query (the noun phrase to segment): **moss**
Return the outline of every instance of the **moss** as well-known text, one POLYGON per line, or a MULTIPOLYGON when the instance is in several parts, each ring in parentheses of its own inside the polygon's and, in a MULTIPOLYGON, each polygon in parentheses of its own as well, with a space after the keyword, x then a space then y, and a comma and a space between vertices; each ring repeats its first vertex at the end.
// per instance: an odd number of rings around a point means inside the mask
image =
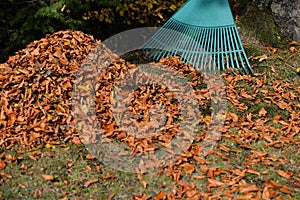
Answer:
POLYGON ((253 44, 246 44, 248 45, 244 45, 244 48, 247 54, 248 55, 255 56, 259 56, 263 54, 264 54, 265 50, 265 47, 263 47, 253 44))
POLYGON ((276 25, 272 15, 271 9, 268 7, 259 8, 260 3, 258 2, 240 0, 239 14, 240 18, 240 31, 243 32, 248 33, 259 40, 261 44, 272 46, 272 47, 283 48, 287 46, 287 41, 285 37, 281 34, 280 30, 276 25))

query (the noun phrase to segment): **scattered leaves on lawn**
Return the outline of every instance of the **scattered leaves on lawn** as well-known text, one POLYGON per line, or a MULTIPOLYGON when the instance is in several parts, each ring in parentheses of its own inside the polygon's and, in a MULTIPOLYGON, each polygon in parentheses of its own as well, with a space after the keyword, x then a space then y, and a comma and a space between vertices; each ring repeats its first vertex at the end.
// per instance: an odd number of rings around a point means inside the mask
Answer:
POLYGON ((43 179, 51 181, 54 180, 54 176, 52 175, 48 175, 45 174, 41 175, 43 179))
MULTIPOLYGON (((289 155, 298 155, 300 128, 300 88, 293 83, 283 80, 268 80, 266 73, 250 75, 234 75, 224 71, 222 76, 226 84, 225 89, 228 106, 234 107, 227 112, 221 138, 216 148, 201 156, 203 138, 210 136, 205 130, 212 120, 210 105, 211 100, 218 101, 210 96, 203 77, 199 76, 194 68, 180 61, 180 57, 171 57, 166 59, 161 59, 158 63, 169 67, 187 78, 189 84, 194 90, 201 112, 199 124, 202 128, 196 138, 185 137, 194 140, 185 153, 178 157, 174 164, 163 168, 160 173, 172 178, 176 186, 170 193, 159 191, 153 196, 146 194, 132 195, 133 199, 214 199, 222 199, 222 195, 228 199, 282 199, 282 195, 292 195, 294 187, 299 187, 299 172, 294 169, 286 169, 286 165, 299 166, 299 158, 291 159, 277 152, 289 151, 289 155), (205 181, 206 190, 196 188, 199 181, 205 181), (277 182, 272 178, 274 174, 287 182, 277 182), (184 181, 187 176, 192 177, 191 181, 184 181), (256 180, 260 183, 248 181, 256 180), (213 163, 222 163, 217 166, 213 163)), ((72 97, 73 85, 81 64, 86 61, 88 53, 101 42, 96 40, 92 36, 76 31, 60 31, 32 43, 9 58, 7 62, 0 65, 0 148, 11 149, 14 144, 29 148, 44 147, 50 152, 63 143, 81 144, 82 137, 77 133, 87 123, 85 119, 72 119, 72 97), (77 130, 72 127, 77 125, 77 130)), ((118 57, 98 78, 99 82, 95 85, 96 113, 107 142, 117 141, 128 146, 132 154, 152 153, 161 148, 168 148, 172 139, 178 132, 178 123, 181 119, 180 106, 168 88, 158 84, 150 84, 142 86, 135 90, 129 100, 129 110, 133 117, 122 122, 138 127, 145 126, 150 122, 150 110, 154 108, 158 111, 155 117, 160 118, 166 113, 168 117, 165 128, 156 134, 148 133, 151 137, 135 137, 120 129, 118 122, 111 111, 112 107, 112 90, 118 81, 138 66, 118 57), (157 104, 164 108, 155 107, 157 104)), ((14 177, 4 172, 8 165, 18 163, 24 158, 2 153, 0 157, 0 182, 14 177)), ((269 47, 270 55, 263 54, 249 59, 260 62, 267 62, 271 58, 285 63, 287 58, 277 55, 278 49, 269 47)), ((36 149, 26 153, 33 163, 48 155, 36 149)), ((88 94, 93 89, 83 84, 77 87, 84 94, 88 94)), ((295 56, 299 51, 296 42, 287 50, 295 56)), ((112 181, 117 177, 113 174, 108 173, 101 178, 112 181)), ((141 177, 150 163, 140 163, 141 177)), ((55 176, 43 174, 42 179, 53 181, 55 176)), ((100 179, 91 179, 83 184, 88 187, 100 179)), ((79 112, 88 113, 89 109, 82 105, 79 112)), ((69 169, 73 167, 73 161, 67 161, 65 166, 69 169)), ((89 154, 83 158, 91 161, 96 156, 89 154)), ((93 80, 93 71, 86 74, 88 80, 93 80)), ((100 57, 112 56, 108 49, 100 57)), ((148 188, 146 181, 139 181, 144 189, 148 188)), ((28 169, 28 165, 23 163, 19 167, 24 170, 28 169)), ((19 188, 27 188, 26 184, 18 183, 19 188)), ((160 124, 154 121, 153 128, 159 128, 160 124)), ((92 165, 87 165, 85 170, 92 171, 92 165)), ((274 64, 272 70, 275 74, 278 70, 274 64)), ((117 194, 113 193, 107 199, 112 199, 117 194)), ((96 171, 101 171, 101 166, 96 166, 96 171)), ((97 137, 87 137, 89 141, 97 137)))

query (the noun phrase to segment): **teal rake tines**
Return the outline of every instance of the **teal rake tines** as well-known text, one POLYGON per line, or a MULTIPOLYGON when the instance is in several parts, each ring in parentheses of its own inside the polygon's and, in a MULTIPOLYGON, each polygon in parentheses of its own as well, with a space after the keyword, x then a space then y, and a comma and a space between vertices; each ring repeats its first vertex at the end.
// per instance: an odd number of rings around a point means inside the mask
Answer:
POLYGON ((213 71, 230 70, 230 68, 240 73, 253 73, 253 70, 250 65, 244 49, 227 0, 188 0, 144 45, 143 46, 144 49, 148 49, 148 52, 156 61, 163 57, 180 55, 182 60, 191 64, 201 71, 209 72, 213 71))

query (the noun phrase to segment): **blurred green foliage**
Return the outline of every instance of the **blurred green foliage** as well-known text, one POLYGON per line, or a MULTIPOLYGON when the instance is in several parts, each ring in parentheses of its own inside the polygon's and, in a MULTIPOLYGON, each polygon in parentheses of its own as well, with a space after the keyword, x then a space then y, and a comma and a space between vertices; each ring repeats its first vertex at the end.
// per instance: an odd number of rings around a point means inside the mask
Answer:
MULTIPOLYGON (((9 55, 13 55, 17 51, 23 48, 32 41, 45 37, 46 34, 61 30, 69 29, 82 31, 89 34, 92 34, 95 38, 103 40, 110 36, 123 31, 138 27, 161 26, 187 1, 185 0, 171 0, 167 1, 161 0, 0 0, 0 62, 5 62, 9 55)), ((273 40, 265 42, 271 45, 279 43, 275 37, 277 29, 273 28, 274 22, 269 20, 263 20, 267 18, 258 7, 261 5, 269 5, 272 0, 267 0, 268 3, 264 3, 266 0, 253 1, 243 0, 229 0, 232 9, 233 15, 245 15, 249 17, 239 18, 249 23, 245 23, 247 27, 260 35, 267 35, 267 39, 273 40), (262 16, 260 21, 266 23, 257 23, 256 16, 262 16), (273 30, 272 34, 273 38, 269 37, 269 30, 273 30), (262 34, 260 30, 265 30, 262 34)))
POLYGON ((157 0, 103 0, 99 1, 95 0, 5 0, 0 2, 0 62, 4 62, 16 51, 23 48, 32 41, 45 37, 46 34, 61 30, 71 29, 85 32, 93 35, 97 38, 102 40, 116 33, 132 28, 146 26, 161 26, 186 0, 173 0, 169 1, 157 0))

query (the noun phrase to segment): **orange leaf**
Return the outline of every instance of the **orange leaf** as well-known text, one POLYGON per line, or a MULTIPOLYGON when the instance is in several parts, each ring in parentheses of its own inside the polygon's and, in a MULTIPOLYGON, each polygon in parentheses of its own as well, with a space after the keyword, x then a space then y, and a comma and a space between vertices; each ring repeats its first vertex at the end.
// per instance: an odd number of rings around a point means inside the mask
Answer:
POLYGON ((217 187, 225 185, 221 182, 214 179, 208 179, 208 186, 211 187, 217 187))
POLYGON ((77 144, 77 145, 81 144, 81 139, 80 141, 79 137, 75 137, 72 139, 72 143, 77 144))
POLYGON ((260 173, 257 171, 253 169, 248 169, 247 172, 250 173, 255 174, 260 176, 260 173))
POLYGON ((138 195, 133 195, 133 200, 147 200, 151 198, 151 196, 146 194, 140 194, 138 195))
POLYGON ((19 187, 23 188, 24 190, 27 186, 21 183, 18 183, 19 187))
POLYGON ((282 186, 280 189, 280 191, 284 193, 289 194, 291 193, 291 190, 285 186, 282 186))
POLYGON ((112 195, 111 193, 107 199, 108 200, 112 200, 115 195, 115 193, 112 193, 112 195))
POLYGON ((230 117, 232 118, 233 122, 238 122, 239 117, 238 116, 237 114, 233 113, 229 113, 230 117))
POLYGON ((258 56, 254 57, 255 60, 259 60, 259 62, 263 62, 262 61, 267 59, 268 58, 267 55, 260 55, 262 56, 258 56))
POLYGON ((285 178, 290 179, 292 175, 292 174, 281 170, 277 170, 277 173, 281 176, 285 178))
POLYGON ((88 181, 84 184, 84 187, 88 187, 92 184, 98 182, 98 179, 92 179, 88 181))
POLYGON ((220 149, 226 152, 230 152, 231 150, 229 148, 222 144, 220 144, 220 149))
POLYGON ((269 190, 269 187, 267 186, 265 187, 264 187, 263 191, 262 198, 266 200, 270 200, 271 198, 269 190))
POLYGON ((247 185, 245 186, 241 186, 240 188, 240 192, 243 193, 247 193, 257 191, 260 189, 255 185, 247 185))
POLYGON ((6 163, 4 161, 0 160, 0 170, 1 170, 5 169, 6 165, 6 163))
POLYGON ((42 178, 46 180, 53 180, 54 178, 54 176, 52 175, 42 175, 42 178))
POLYGON ((154 200, 164 200, 166 196, 164 192, 162 191, 161 191, 155 196, 154 200))
POLYGON ((8 116, 9 120, 8 118, 8 124, 13 125, 15 122, 17 118, 16 119, 16 114, 14 113, 10 113, 8 116))
POLYGON ((259 117, 263 117, 266 116, 267 112, 263 107, 259 112, 259 117))
POLYGON ((146 189, 147 188, 147 184, 149 184, 145 181, 141 181, 142 186, 146 189))
POLYGON ((109 173, 108 173, 102 178, 107 179, 112 179, 116 177, 113 176, 109 173))
POLYGON ((184 170, 188 175, 189 173, 189 175, 193 173, 195 169, 194 165, 187 163, 185 163, 184 166, 184 170))
POLYGON ((91 154, 87 154, 86 158, 90 160, 95 158, 95 156, 91 154))

